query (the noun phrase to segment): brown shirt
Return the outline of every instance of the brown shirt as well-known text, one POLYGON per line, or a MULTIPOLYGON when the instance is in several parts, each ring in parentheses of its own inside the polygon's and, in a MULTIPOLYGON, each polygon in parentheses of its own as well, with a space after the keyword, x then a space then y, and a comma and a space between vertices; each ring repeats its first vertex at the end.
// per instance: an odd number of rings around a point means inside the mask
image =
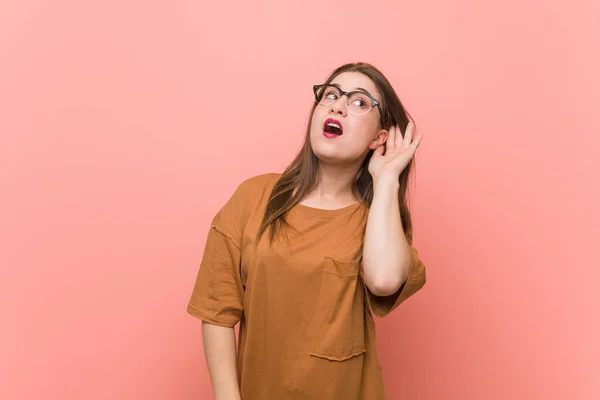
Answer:
POLYGON ((385 316, 425 284, 425 267, 412 245, 410 274, 405 284, 393 295, 386 297, 374 296, 369 290, 351 259, 360 246, 361 235, 368 217, 368 208, 360 203, 334 210, 317 209, 299 204, 290 210, 286 219, 294 229, 287 229, 288 241, 282 236, 269 246, 267 229, 257 246, 255 238, 270 192, 280 175, 275 173, 256 176, 244 181, 213 220, 187 312, 211 324, 230 327, 240 322, 237 364, 238 377, 243 400, 275 399, 374 400, 385 398, 382 370, 377 356, 373 315, 385 316))

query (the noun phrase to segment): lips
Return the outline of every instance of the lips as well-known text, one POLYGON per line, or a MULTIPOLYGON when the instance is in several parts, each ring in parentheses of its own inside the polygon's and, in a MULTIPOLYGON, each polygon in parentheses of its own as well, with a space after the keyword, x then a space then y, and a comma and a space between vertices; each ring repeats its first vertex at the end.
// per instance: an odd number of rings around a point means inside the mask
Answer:
POLYGON ((333 118, 329 118, 324 122, 323 127, 324 132, 335 135, 339 136, 343 134, 343 127, 340 121, 333 118))

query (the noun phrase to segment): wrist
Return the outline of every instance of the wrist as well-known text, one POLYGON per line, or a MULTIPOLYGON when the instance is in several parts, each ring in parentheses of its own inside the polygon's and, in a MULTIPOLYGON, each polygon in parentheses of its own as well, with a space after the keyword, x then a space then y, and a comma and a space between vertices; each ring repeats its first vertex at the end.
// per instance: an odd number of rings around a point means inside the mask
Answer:
POLYGON ((398 176, 395 174, 384 172, 379 174, 373 178, 373 187, 374 191, 384 188, 398 189, 399 185, 398 176))

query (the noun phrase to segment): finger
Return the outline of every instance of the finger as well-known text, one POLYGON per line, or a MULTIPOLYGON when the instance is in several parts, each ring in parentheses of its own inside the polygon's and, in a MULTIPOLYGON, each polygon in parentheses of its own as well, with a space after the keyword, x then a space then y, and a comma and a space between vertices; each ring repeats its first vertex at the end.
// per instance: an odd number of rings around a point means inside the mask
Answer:
POLYGON ((388 129, 388 134, 387 145, 388 149, 393 148, 395 147, 396 133, 395 128, 396 127, 392 126, 388 129))
POLYGON ((419 134, 411 144, 411 148, 412 146, 415 150, 418 147, 424 135, 422 134, 423 133, 419 134))
POLYGON ((407 148, 411 145, 413 132, 414 127, 414 123, 410 120, 407 126, 404 134, 403 145, 406 149, 407 148))
POLYGON ((393 126, 394 134, 394 145, 396 148, 399 147, 401 139, 401 131, 398 124, 397 126, 397 124, 393 126))
POLYGON ((375 151, 376 154, 379 155, 383 155, 384 151, 384 145, 380 145, 375 151))

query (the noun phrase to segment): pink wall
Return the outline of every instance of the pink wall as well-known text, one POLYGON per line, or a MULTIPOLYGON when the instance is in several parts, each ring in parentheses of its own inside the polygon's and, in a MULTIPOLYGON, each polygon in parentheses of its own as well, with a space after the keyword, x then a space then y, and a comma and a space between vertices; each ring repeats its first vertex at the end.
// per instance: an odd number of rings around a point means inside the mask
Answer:
POLYGON ((1 268, 0 399, 209 399, 211 391, 201 345, 201 323, 185 313, 211 217, 241 180, 254 174, 282 170, 300 146, 312 97, 311 87, 343 62, 361 60, 375 64, 387 75, 425 135, 419 151, 413 210, 415 243, 428 267, 428 285, 390 317, 378 321, 378 339, 389 399, 529 399, 600 399, 599 257, 599 205, 600 9, 599 2, 481 1, 359 2, 284 2, 110 1, 101 2, 21 0, 0 3, 0 262, 1 268))

